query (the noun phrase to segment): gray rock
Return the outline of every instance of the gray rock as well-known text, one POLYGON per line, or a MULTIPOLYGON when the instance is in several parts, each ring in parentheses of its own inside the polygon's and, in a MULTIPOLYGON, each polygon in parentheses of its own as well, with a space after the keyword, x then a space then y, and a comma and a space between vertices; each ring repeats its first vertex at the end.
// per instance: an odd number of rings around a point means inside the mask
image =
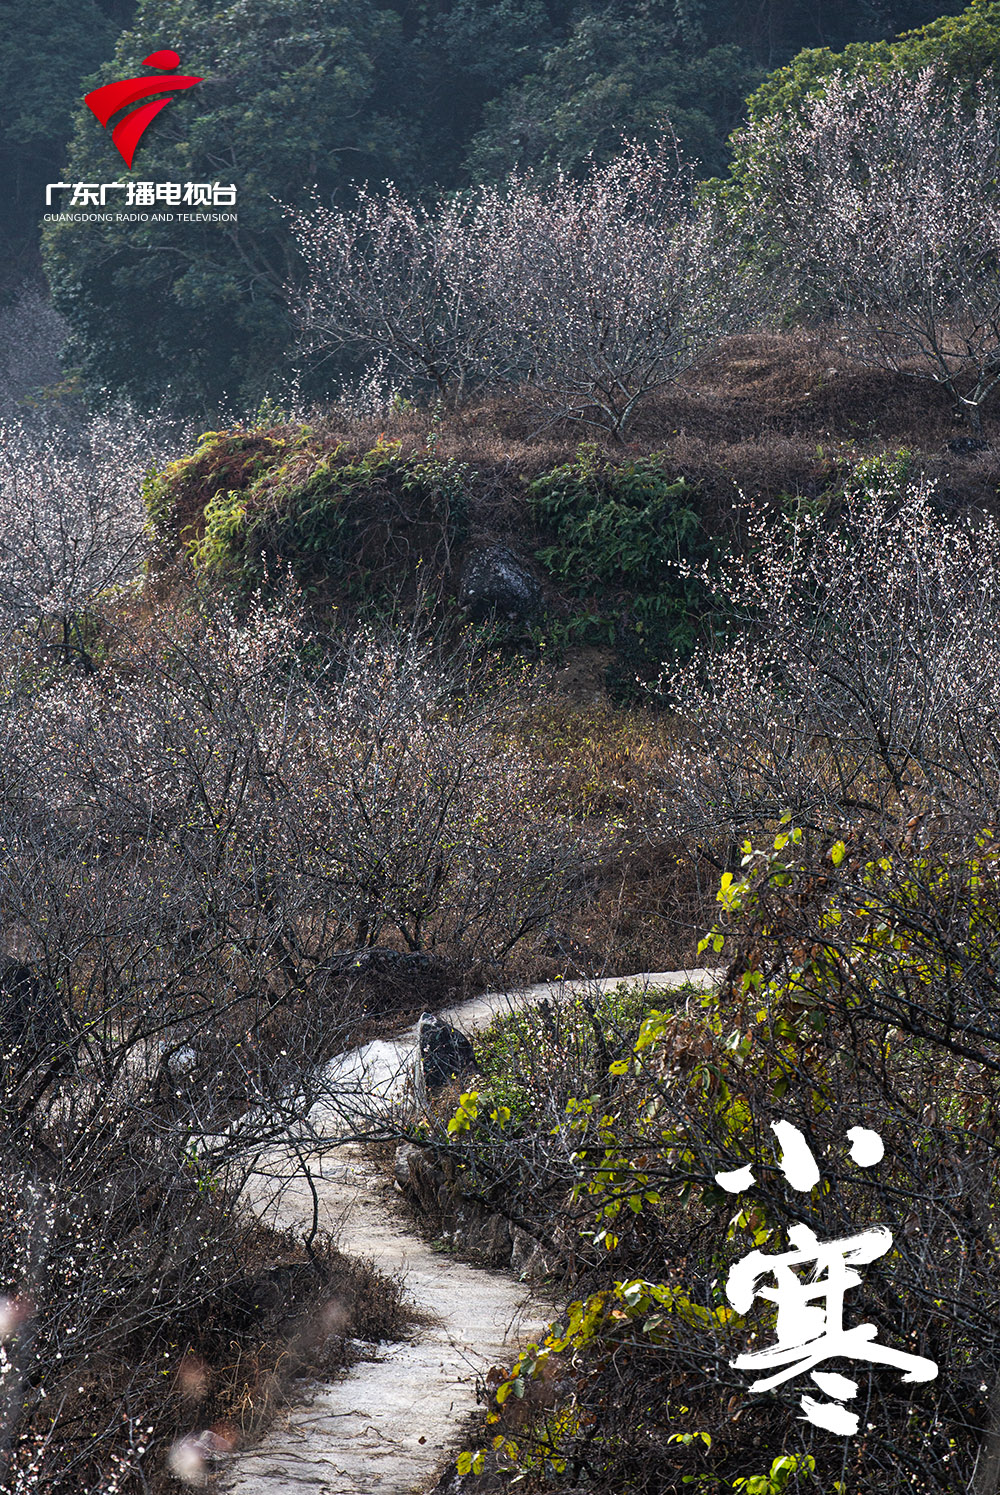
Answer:
POLYGON ((486 1218, 482 1224, 478 1248, 487 1264, 494 1266, 505 1264, 510 1261, 513 1243, 510 1223, 500 1214, 492 1214, 486 1218))
POLYGON ((170 1079, 177 1083, 191 1076, 199 1066, 199 1055, 191 1043, 184 1043, 177 1047, 167 1048, 164 1054, 164 1061, 170 1079))
POLYGON ((411 1197, 423 1209, 435 1213, 450 1202, 450 1193, 446 1176, 443 1170, 436 1165, 426 1150, 411 1143, 403 1142, 397 1149, 394 1162, 394 1175, 401 1189, 411 1197))
POLYGON ((412 1143, 402 1142, 397 1147, 394 1160, 394 1173, 395 1179, 400 1188, 405 1191, 410 1190, 412 1183, 412 1169, 421 1156, 421 1150, 412 1143))
POLYGON ((361 974, 371 974, 379 976, 398 976, 408 979, 438 971, 441 963, 428 954, 416 952, 405 952, 377 946, 335 953, 329 956, 320 971, 339 976, 353 976, 361 974))
POLYGON ((512 1248, 510 1259, 510 1267, 524 1280, 537 1280, 549 1274, 551 1268, 540 1244, 521 1227, 513 1226, 511 1230, 512 1248))
POLYGON ((0 1049, 7 1051, 17 1048, 33 1053, 50 1053, 66 1040, 67 1034, 59 1003, 53 989, 37 976, 31 967, 15 960, 0 958, 0 1049))
POLYGON ((474 620, 482 620, 494 616, 517 621, 526 621, 542 612, 542 591, 539 582, 521 559, 506 545, 494 544, 471 552, 464 563, 460 582, 459 599, 474 620))
POLYGON ((458 1030, 432 1014, 424 1012, 419 1019, 418 1028, 419 1049, 425 1084, 428 1089, 438 1088, 476 1069, 476 1062, 474 1050, 468 1038, 458 1030))
MULTIPOLYGON (((465 1200, 458 1203, 451 1218, 449 1229, 444 1233, 446 1238, 455 1248, 488 1266, 508 1266, 512 1250, 511 1225, 501 1214, 487 1212, 478 1202, 465 1200)), ((450 1203, 456 1203, 453 1196, 450 1203)))

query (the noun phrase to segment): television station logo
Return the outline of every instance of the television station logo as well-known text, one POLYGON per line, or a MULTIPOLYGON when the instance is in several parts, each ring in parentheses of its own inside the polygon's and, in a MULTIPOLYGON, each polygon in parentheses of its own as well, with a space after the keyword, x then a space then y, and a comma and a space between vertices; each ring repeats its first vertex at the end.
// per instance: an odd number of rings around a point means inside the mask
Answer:
MULTIPOLYGON (((107 127, 112 117, 123 109, 152 94, 167 93, 171 96, 176 92, 187 89, 203 81, 201 77, 171 73, 167 75, 142 76, 110 83, 87 94, 84 101, 103 127, 107 127)), ((136 149, 143 134, 154 117, 172 101, 170 96, 149 101, 129 110, 112 131, 112 140, 130 170, 136 149)), ((180 62, 179 54, 172 50, 160 50, 152 53, 143 60, 143 65, 161 69, 176 69, 180 62)))
MULTIPOLYGON (((46 208, 53 208, 53 191, 72 191, 68 211, 46 212, 45 221, 71 220, 76 221, 236 221, 236 213, 219 213, 212 210, 222 207, 236 208, 236 185, 216 182, 160 182, 131 180, 108 182, 47 183, 46 208), (126 192, 124 201, 112 199, 110 211, 108 193, 126 192), (155 209, 160 206, 171 211, 120 211, 124 209, 155 209), (182 207, 192 208, 192 212, 172 211, 182 207), (93 208, 96 212, 78 211, 93 208)), ((130 172, 140 140, 155 117, 171 102, 175 95, 204 81, 200 76, 179 73, 180 57, 172 48, 154 51, 143 59, 143 65, 159 71, 116 81, 89 92, 83 100, 103 128, 107 129, 116 115, 120 117, 110 133, 114 144, 130 172)))

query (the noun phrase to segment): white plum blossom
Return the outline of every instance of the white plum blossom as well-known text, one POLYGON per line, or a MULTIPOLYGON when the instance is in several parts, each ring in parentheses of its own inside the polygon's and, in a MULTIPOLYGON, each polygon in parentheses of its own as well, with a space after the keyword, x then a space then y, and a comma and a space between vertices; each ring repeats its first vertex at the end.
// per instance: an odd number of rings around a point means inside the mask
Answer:
POLYGON ((786 113, 747 126, 735 139, 743 183, 760 212, 758 231, 773 258, 775 271, 802 303, 839 318, 854 353, 872 364, 937 381, 946 388, 978 437, 981 433, 981 408, 1000 380, 1000 106, 993 77, 979 79, 972 101, 934 68, 916 76, 833 77, 790 118, 786 113))
POLYGON ((677 378, 723 334, 751 326, 758 295, 756 281, 714 209, 695 203, 692 172, 680 160, 672 139, 651 146, 628 143, 617 157, 578 180, 560 173, 553 182, 516 174, 501 185, 443 197, 430 209, 410 204, 391 183, 378 192, 363 188, 351 210, 323 207, 290 213, 291 227, 306 264, 305 283, 289 291, 300 327, 314 350, 355 349, 381 380, 395 373, 457 401, 471 385, 520 384, 535 394, 554 418, 574 420, 621 436, 645 399, 677 378))

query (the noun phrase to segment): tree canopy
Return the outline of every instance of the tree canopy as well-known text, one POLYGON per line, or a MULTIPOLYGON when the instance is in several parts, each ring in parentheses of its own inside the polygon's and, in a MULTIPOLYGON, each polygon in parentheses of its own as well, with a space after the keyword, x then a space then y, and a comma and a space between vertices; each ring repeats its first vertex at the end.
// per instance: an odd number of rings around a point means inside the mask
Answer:
POLYGON ((82 80, 112 52, 116 27, 95 0, 40 0, 27 7, 15 0, 0 0, 0 178, 8 184, 0 233, 0 261, 14 277, 28 272, 37 253, 35 227, 42 210, 44 182, 55 178, 70 125, 72 107, 82 92, 82 80))
POLYGON ((648 138, 658 133, 668 118, 684 146, 710 173, 724 168, 726 135, 740 121, 745 95, 763 74, 744 49, 731 43, 695 50, 680 46, 677 22, 652 13, 632 14, 612 10, 583 16, 566 42, 545 57, 542 69, 486 106, 484 127, 475 138, 469 156, 469 168, 479 180, 492 181, 510 169, 579 171, 591 154, 606 162, 619 148, 624 134, 648 138))
POLYGON ((1000 3, 996 0, 975 0, 958 15, 948 14, 894 39, 851 43, 838 52, 829 47, 804 49, 786 65, 772 72, 746 102, 750 120, 756 122, 776 115, 796 113, 807 98, 822 91, 826 80, 838 73, 851 77, 899 71, 915 76, 925 67, 933 67, 957 83, 975 83, 1000 63, 1000 3))
POLYGON ((541 57, 541 65, 486 106, 484 124, 473 141, 468 160, 473 176, 492 181, 509 169, 578 170, 591 152, 606 160, 626 134, 646 140, 658 134, 668 117, 685 150, 699 161, 706 174, 722 172, 728 159, 726 138, 744 116, 746 93, 764 82, 767 70, 806 47, 826 53, 858 39, 873 47, 904 28, 928 21, 946 7, 921 0, 890 0, 886 5, 850 0, 833 8, 828 16, 801 0, 772 0, 757 6, 742 0, 649 0, 643 4, 614 3, 579 7, 565 36, 541 57))
POLYGON ((182 69, 202 75, 203 83, 170 102, 142 140, 133 170, 126 172, 110 138, 86 109, 79 110, 65 180, 213 182, 236 185, 238 221, 64 221, 49 225, 45 238, 46 266, 56 305, 71 322, 73 358, 91 384, 121 386, 146 401, 169 391, 183 403, 255 396, 283 354, 290 336, 280 290, 292 264, 292 246, 283 230, 281 202, 296 202, 315 188, 324 198, 402 157, 401 132, 376 98, 375 75, 399 45, 399 17, 356 0, 254 0, 252 27, 241 0, 217 10, 206 0, 141 1, 134 28, 121 34, 113 60, 97 74, 101 83, 135 72, 146 54, 168 45, 180 55, 182 69))

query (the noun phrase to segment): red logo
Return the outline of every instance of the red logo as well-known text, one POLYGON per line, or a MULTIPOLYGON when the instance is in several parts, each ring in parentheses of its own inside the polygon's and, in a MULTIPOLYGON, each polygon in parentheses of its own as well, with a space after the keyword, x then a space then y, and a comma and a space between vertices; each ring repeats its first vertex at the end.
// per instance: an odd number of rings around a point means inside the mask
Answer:
MULTIPOLYGON (((199 77, 171 73, 167 75, 142 76, 111 83, 85 95, 85 102, 103 126, 107 126, 112 116, 122 109, 151 94, 174 93, 191 87, 203 80, 199 77)), ((112 130, 112 139, 127 166, 131 168, 134 155, 143 133, 156 114, 172 100, 168 97, 151 101, 129 111, 112 130)), ((143 65, 164 69, 176 68, 180 61, 178 54, 171 50, 160 50, 144 58, 143 65)))

